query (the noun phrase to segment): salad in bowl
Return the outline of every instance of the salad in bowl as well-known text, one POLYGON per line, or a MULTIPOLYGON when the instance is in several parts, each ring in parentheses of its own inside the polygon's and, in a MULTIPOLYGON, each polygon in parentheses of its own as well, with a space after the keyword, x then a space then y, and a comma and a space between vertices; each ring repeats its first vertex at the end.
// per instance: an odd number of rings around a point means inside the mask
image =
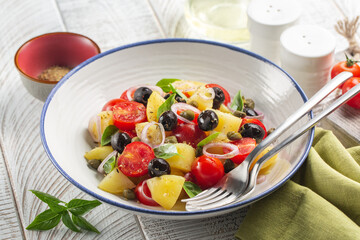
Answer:
MULTIPOLYGON (((162 79, 154 85, 141 85, 132 87, 119 94, 119 98, 109 99, 98 112, 89 119, 88 130, 95 147, 86 152, 84 156, 89 165, 103 176, 98 185, 100 189, 126 199, 136 201, 148 206, 160 206, 167 210, 184 210, 184 205, 180 200, 195 196, 203 190, 213 186, 227 173, 243 162, 247 156, 256 146, 260 142, 270 134, 272 129, 267 129, 263 123, 264 114, 258 111, 253 100, 245 98, 240 89, 232 99, 227 89, 217 84, 177 79, 162 79)), ((264 182, 267 175, 273 167, 277 159, 277 155, 270 159, 263 165, 258 178, 258 183, 264 182)), ((255 160, 253 164, 270 149, 268 148, 255 160)))

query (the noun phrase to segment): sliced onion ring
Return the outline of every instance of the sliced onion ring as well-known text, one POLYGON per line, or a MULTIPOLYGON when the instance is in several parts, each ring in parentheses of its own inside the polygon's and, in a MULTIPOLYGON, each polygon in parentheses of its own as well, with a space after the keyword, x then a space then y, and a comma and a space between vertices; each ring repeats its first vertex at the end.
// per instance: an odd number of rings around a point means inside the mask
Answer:
POLYGON ((254 119, 263 120, 264 118, 264 113, 261 112, 257 110, 253 110, 259 115, 255 116, 247 116, 244 118, 250 119, 254 119))
POLYGON ((153 148, 159 147, 160 146, 164 144, 165 138, 165 130, 162 124, 155 122, 151 122, 147 124, 146 124, 142 131, 140 138, 142 142, 146 143, 147 144, 153 148), (149 128, 153 125, 158 125, 160 129, 161 133, 162 140, 161 143, 156 145, 156 144, 151 143, 147 136, 147 135, 149 128))
POLYGON ((212 143, 206 144, 203 148, 203 154, 207 156, 216 158, 221 159, 229 159, 239 154, 239 150, 237 146, 233 144, 229 143, 220 142, 216 143, 212 143), (208 148, 219 147, 226 148, 231 150, 231 152, 224 154, 214 154, 207 152, 208 148))
POLYGON ((158 92, 162 97, 166 94, 164 92, 160 87, 151 85, 137 85, 139 86, 135 86, 128 89, 126 95, 130 102, 131 101, 133 100, 133 96, 131 96, 133 92, 135 92, 138 88, 142 87, 146 87, 152 90, 158 92))
POLYGON ((97 169, 98 172, 103 174, 105 173, 104 170, 104 166, 105 164, 111 157, 116 156, 117 152, 115 149, 114 151, 109 154, 101 163, 97 169))
POLYGON ((205 100, 211 100, 215 98, 215 92, 213 88, 206 88, 206 91, 208 92, 201 92, 200 91, 199 96, 205 100), (206 93, 210 93, 211 95, 210 97, 206 96, 206 93))
POLYGON ((101 117, 96 114, 89 120, 88 129, 89 132, 91 136, 95 143, 96 142, 100 142, 101 138, 101 117), (94 124, 96 125, 97 137, 94 135, 92 129, 94 124))
POLYGON ((175 113, 178 119, 186 123, 191 124, 196 124, 192 121, 189 121, 189 120, 181 116, 177 113, 179 109, 180 110, 189 110, 199 114, 201 113, 201 111, 195 107, 191 105, 184 103, 176 103, 171 106, 171 111, 175 113))

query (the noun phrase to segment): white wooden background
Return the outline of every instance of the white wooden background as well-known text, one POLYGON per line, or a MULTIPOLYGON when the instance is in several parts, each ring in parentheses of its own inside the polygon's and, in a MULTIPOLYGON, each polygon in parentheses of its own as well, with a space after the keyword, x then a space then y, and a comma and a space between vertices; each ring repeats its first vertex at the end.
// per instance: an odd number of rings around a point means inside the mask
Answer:
MULTIPOLYGON (((25 228, 34 218, 39 213, 46 209, 46 205, 37 199, 27 190, 34 189, 49 193, 67 201, 73 198, 92 199, 72 185, 56 170, 48 159, 42 146, 39 133, 39 121, 43 103, 35 99, 26 92, 15 69, 13 57, 18 47, 25 41, 40 34, 57 31, 70 31, 86 35, 95 40, 103 51, 122 45, 143 40, 172 37, 198 37, 188 26, 183 17, 184 0, 23 0, 0 0, 0 153, 0 239, 111 239, 233 239, 235 232, 246 213, 245 209, 227 215, 201 221, 169 221, 140 217, 125 212, 115 207, 104 204, 89 213, 86 218, 101 231, 100 235, 85 232, 81 233, 73 233, 61 224, 53 230, 43 232, 26 230, 25 228)), ((304 10, 301 22, 321 25, 336 34, 333 28, 334 24, 345 16, 353 17, 360 14, 360 0, 299 0, 303 6, 304 10)), ((326 124, 329 128, 334 127, 342 131, 353 131, 353 136, 349 140, 360 139, 360 130, 353 122, 359 119, 359 112, 343 106, 339 115, 329 118, 326 124), (349 119, 341 119, 345 114, 349 119)), ((346 48, 346 41, 338 36, 339 49, 346 48)))

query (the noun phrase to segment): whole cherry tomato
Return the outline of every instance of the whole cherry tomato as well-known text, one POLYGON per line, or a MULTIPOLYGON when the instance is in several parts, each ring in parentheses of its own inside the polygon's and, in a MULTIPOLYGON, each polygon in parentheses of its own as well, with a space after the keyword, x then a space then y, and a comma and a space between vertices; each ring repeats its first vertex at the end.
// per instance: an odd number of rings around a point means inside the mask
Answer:
POLYGON ((206 136, 205 132, 201 130, 198 126, 199 125, 192 124, 188 124, 182 123, 177 126, 173 131, 173 133, 179 143, 186 143, 190 145, 195 148, 196 148, 197 144, 206 137, 206 136))
POLYGON ((196 182, 202 189, 206 189, 215 185, 224 175, 224 168, 222 162, 218 159, 213 157, 205 156, 207 155, 202 155, 194 160, 194 161, 191 168, 191 173, 195 178, 196 182))
POLYGON ((123 152, 118 158, 118 167, 124 175, 131 177, 139 177, 144 175, 148 173, 148 165, 151 160, 155 158, 154 150, 148 145, 142 142, 132 142, 126 146, 123 152))
POLYGON ((224 88, 217 84, 206 84, 205 87, 208 88, 217 87, 221 89, 224 93, 225 97, 225 99, 223 103, 226 107, 231 101, 231 99, 230 95, 224 88))
POLYGON ((144 180, 137 185, 135 189, 135 194, 138 200, 142 203, 149 206, 159 206, 159 204, 152 199, 151 193, 147 185, 146 180, 144 180))
POLYGON ((137 123, 144 122, 146 121, 146 109, 144 105, 140 103, 129 101, 123 100, 125 101, 119 102, 113 106, 113 115, 114 125, 120 129, 121 130, 134 130, 137 123))
POLYGON ((118 103, 126 101, 124 99, 116 98, 118 99, 113 99, 109 101, 103 106, 102 111, 112 111, 115 104, 116 105, 118 103))
MULTIPOLYGON (((346 71, 353 73, 353 77, 360 77, 360 67, 357 63, 357 62, 351 59, 346 55, 346 61, 344 61, 340 62, 333 66, 333 67, 331 71, 331 79, 333 78, 340 73, 346 71)), ((343 84, 341 84, 340 86, 339 84, 339 88, 342 88, 343 84)))
MULTIPOLYGON (((353 77, 349 79, 343 84, 342 91, 343 95, 345 93, 353 87, 358 84, 360 84, 360 78, 358 77, 353 77)), ((358 109, 360 109, 360 93, 359 93, 352 98, 345 104, 347 104, 352 107, 358 109)))
MULTIPOLYGON (((237 146, 239 150, 239 154, 232 158, 230 159, 235 163, 240 165, 251 152, 256 146, 256 139, 246 137, 235 141, 229 142, 237 146)), ((231 151, 229 150, 224 148, 224 150, 223 150, 225 154, 231 151)))
POLYGON ((251 119, 245 118, 243 119, 242 120, 242 124, 241 122, 240 128, 247 123, 252 123, 258 125, 263 129, 265 133, 263 139, 265 139, 267 135, 267 131, 265 126, 264 125, 260 120, 256 119, 251 119))

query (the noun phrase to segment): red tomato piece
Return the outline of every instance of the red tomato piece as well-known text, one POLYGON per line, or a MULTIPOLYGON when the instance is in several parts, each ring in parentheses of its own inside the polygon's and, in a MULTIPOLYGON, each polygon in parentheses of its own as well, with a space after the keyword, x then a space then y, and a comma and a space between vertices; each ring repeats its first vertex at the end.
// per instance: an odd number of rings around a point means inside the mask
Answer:
POLYGON ((134 130, 137 123, 144 122, 146 121, 146 109, 144 105, 140 103, 129 101, 125 101, 121 102, 120 102, 113 106, 113 115, 114 125, 120 129, 121 130, 134 130))
MULTIPOLYGON (((360 84, 360 78, 358 77, 353 77, 349 79, 344 83, 344 84, 342 88, 342 92, 343 94, 350 90, 353 87, 358 84, 360 84)), ((360 93, 359 93, 356 95, 348 101, 347 101, 346 105, 347 104, 352 107, 358 109, 360 109, 360 93)))
POLYGON ((252 119, 244 118, 243 117, 242 122, 240 126, 240 128, 247 123, 251 123, 259 125, 265 132, 263 139, 265 139, 267 136, 267 132, 266 128, 263 123, 260 120, 256 119, 252 119))
POLYGON ((150 206, 159 206, 159 204, 152 199, 151 193, 146 182, 146 180, 144 180, 137 185, 135 189, 135 194, 138 200, 143 204, 150 206))
POLYGON ((118 103, 125 101, 124 99, 116 98, 118 99, 113 99, 109 101, 103 106, 102 111, 112 111, 115 104, 116 105, 118 103))
MULTIPOLYGON (((242 138, 242 139, 230 142, 231 143, 237 146, 239 150, 239 154, 232 158, 230 159, 235 163, 240 165, 251 152, 256 146, 256 141, 255 139, 246 137, 247 138, 242 138)), ((228 149, 223 149, 224 153, 227 153, 231 151, 228 149)))
MULTIPOLYGON (((331 71, 331 79, 332 79, 337 75, 342 72, 347 71, 353 73, 353 77, 360 77, 360 67, 355 61, 351 59, 346 56, 346 61, 342 61, 334 65, 331 71)), ((343 84, 341 84, 340 86, 339 84, 339 88, 342 88, 343 84)))
POLYGON ((187 124, 183 123, 184 124, 179 124, 173 131, 173 133, 179 143, 186 143, 190 145, 195 148, 196 148, 197 144, 206 137, 206 136, 205 132, 201 130, 198 126, 198 125, 191 124, 187 124))
POLYGON ((130 177, 139 177, 144 175, 148 173, 148 165, 151 160, 155 158, 154 150, 148 145, 142 142, 134 142, 127 145, 124 150, 122 154, 118 158, 118 166, 122 173, 130 177))
POLYGON ((222 103, 226 106, 231 102, 231 98, 229 93, 224 88, 217 84, 206 84, 205 87, 208 88, 217 87, 221 89, 224 93, 225 97, 224 103, 222 103))
POLYGON ((122 99, 130 101, 130 100, 127 95, 128 91, 131 91, 130 95, 132 98, 133 99, 134 94, 136 90, 136 88, 131 88, 127 89, 125 92, 124 91, 120 97, 120 99, 122 99))
POLYGON ((195 177, 196 181, 196 182, 202 189, 206 189, 215 185, 224 175, 224 168, 222 163, 219 159, 203 155, 197 158, 196 158, 192 165, 191 172, 194 177, 195 177))

